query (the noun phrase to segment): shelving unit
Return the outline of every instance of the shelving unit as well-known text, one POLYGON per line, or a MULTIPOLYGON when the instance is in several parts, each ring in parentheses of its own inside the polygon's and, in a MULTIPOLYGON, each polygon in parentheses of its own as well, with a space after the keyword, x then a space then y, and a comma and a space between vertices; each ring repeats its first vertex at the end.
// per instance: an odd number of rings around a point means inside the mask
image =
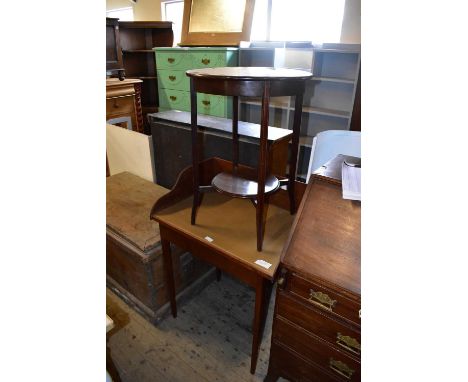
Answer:
POLYGON ((145 132, 149 133, 149 126, 146 125, 146 115, 157 111, 159 104, 158 87, 156 71, 156 65, 154 52, 151 48, 158 47, 171 47, 173 44, 173 39, 172 22, 151 22, 143 21, 129 22, 119 21, 120 44, 124 68, 126 73, 126 78, 133 78, 142 80, 142 92, 141 99, 143 112, 145 123, 145 132))
MULTIPOLYGON (((325 44, 321 46, 300 48, 294 47, 279 47, 276 43, 269 47, 265 46, 249 48, 241 48, 239 54, 239 66, 266 66, 306 70, 313 73, 312 79, 307 81, 306 90, 304 95, 297 177, 305 182, 313 138, 317 133, 327 130, 350 130, 351 120, 360 125, 360 100, 355 101, 357 91, 360 68, 360 44, 325 44)), ((287 128, 291 123, 293 118, 294 100, 290 97, 271 98, 270 107, 270 126, 287 128)), ((240 119, 249 122, 259 123, 260 117, 261 103, 251 99, 247 100, 240 98, 240 119)), ((354 126, 352 130, 360 130, 360 126, 354 126)))

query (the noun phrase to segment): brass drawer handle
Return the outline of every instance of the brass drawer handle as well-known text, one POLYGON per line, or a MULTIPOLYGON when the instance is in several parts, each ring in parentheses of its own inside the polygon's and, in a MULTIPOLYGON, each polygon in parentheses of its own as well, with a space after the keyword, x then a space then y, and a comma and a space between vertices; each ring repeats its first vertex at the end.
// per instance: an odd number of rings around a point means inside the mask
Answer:
POLYGON ((351 369, 348 365, 343 362, 330 358, 329 363, 329 368, 333 370, 335 372, 339 374, 349 380, 350 380, 355 370, 351 369))
POLYGON ((176 76, 171 75, 168 77, 170 81, 175 81, 176 80, 176 76))
POLYGON ((175 96, 171 96, 169 97, 171 101, 176 101, 177 99, 177 97, 175 96))
POLYGON ((322 308, 332 312, 334 307, 335 306, 337 302, 336 300, 332 300, 328 295, 322 292, 314 292, 311 288, 310 290, 310 294, 309 301, 314 304, 322 308))
POLYGON ((203 105, 208 106, 210 105, 210 101, 206 100, 204 100, 202 101, 203 105))
POLYGON ((337 339, 336 343, 341 347, 357 355, 360 355, 361 350, 361 346, 357 340, 349 336, 342 335, 342 334, 338 332, 337 335, 337 339))
POLYGON ((176 60, 175 59, 170 57, 168 59, 167 57, 167 61, 170 63, 172 63, 176 60))
POLYGON ((205 65, 208 65, 210 63, 210 59, 205 58, 200 61, 205 65))

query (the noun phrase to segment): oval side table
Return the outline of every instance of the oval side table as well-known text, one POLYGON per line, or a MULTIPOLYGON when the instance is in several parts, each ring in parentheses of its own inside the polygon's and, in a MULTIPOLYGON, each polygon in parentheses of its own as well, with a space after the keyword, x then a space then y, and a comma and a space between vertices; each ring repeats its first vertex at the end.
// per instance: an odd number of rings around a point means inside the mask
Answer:
POLYGON ((193 202, 191 220, 191 224, 195 224, 197 210, 200 205, 201 193, 214 189, 219 192, 226 193, 233 197, 246 198, 251 199, 256 209, 257 250, 262 251, 263 238, 266 218, 266 206, 268 202, 268 196, 278 190, 280 186, 286 185, 288 190, 291 215, 296 212, 294 193, 294 183, 296 175, 297 160, 303 96, 306 81, 313 75, 309 72, 300 70, 256 67, 220 67, 190 70, 186 72, 190 79, 191 125, 192 137, 193 181, 193 202), (232 174, 223 172, 213 178, 211 186, 200 187, 199 180, 199 151, 197 137, 197 92, 227 96, 232 96, 233 102, 232 134, 233 138, 233 151, 232 156, 233 170, 232 174), (243 132, 243 135, 260 138, 257 182, 236 176, 239 158, 238 101, 238 96, 247 97, 261 97, 262 101, 260 128, 254 131, 243 132), (290 135, 292 140, 291 153, 289 164, 289 173, 287 179, 280 180, 267 172, 268 165, 267 160, 268 142, 280 136, 282 140, 286 135, 290 135), (269 99, 276 96, 295 96, 294 118, 292 131, 285 129, 274 129, 278 131, 285 131, 279 134, 269 131, 269 99))

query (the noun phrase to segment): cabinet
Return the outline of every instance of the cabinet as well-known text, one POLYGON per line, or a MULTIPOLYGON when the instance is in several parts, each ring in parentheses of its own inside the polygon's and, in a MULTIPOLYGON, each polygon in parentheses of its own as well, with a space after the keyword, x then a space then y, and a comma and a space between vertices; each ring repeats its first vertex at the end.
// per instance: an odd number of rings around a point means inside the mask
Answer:
POLYGON ((143 133, 143 120, 141 111, 141 85, 142 81, 137 79, 126 79, 122 81, 116 78, 111 78, 106 80, 106 119, 109 123, 119 125, 128 129, 143 133))
POLYGON ((119 30, 118 23, 118 19, 114 18, 106 18, 106 70, 115 70, 123 68, 122 57, 120 46, 119 30))
POLYGON ((281 268, 276 297, 268 374, 264 382, 275 382, 280 376, 292 381, 360 381, 360 356, 361 352, 360 313, 360 203, 342 199, 341 185, 327 179, 313 177, 307 188, 292 228, 291 238, 285 250, 281 263, 281 268))
MULTIPOLYGON (((142 79, 141 92, 141 98, 142 110, 144 117, 149 113, 156 112, 159 105, 158 94, 158 88, 156 72, 156 66, 153 48, 162 46, 169 47, 173 45, 173 39, 172 22, 152 22, 146 21, 124 22, 118 22, 120 43, 123 64, 126 74, 126 78, 142 79)), ((149 126, 145 126, 145 132, 149 132, 149 126)))
MULTIPOLYGON (((193 69, 219 67, 233 66, 237 66, 238 60, 238 48, 205 48, 154 48, 156 60, 158 83, 159 103, 161 111, 173 110, 190 111, 190 88, 189 79, 185 73, 188 70, 193 69)), ((197 103, 198 113, 202 114, 228 118, 232 116, 232 102, 229 102, 228 97, 223 96, 199 93, 197 99, 197 103)))
MULTIPOLYGON (((313 77, 307 83, 304 95, 298 168, 297 177, 305 182, 309 162, 313 137, 319 132, 327 130, 349 130, 351 126, 351 120, 355 121, 352 130, 360 130, 360 99, 356 99, 358 84, 360 69, 360 44, 324 44, 320 46, 299 48, 293 47, 264 46, 260 48, 245 48, 240 50, 240 66, 272 66, 312 71, 313 77)), ((293 117, 294 101, 291 97, 275 97, 270 102, 270 125, 278 127, 288 127, 293 117)), ((240 106, 240 119, 259 124, 261 105, 260 100, 241 99, 240 106)))

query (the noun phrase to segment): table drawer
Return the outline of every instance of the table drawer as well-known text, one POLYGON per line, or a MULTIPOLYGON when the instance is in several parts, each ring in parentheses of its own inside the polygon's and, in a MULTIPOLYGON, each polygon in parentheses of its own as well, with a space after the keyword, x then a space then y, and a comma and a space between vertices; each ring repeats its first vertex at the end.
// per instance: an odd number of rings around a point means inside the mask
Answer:
POLYGON ((108 115, 125 114, 129 114, 133 113, 135 109, 134 101, 134 97, 132 94, 131 96, 108 98, 106 100, 106 114, 108 115))
POLYGON ((197 93, 197 109, 198 113, 204 114, 221 117, 226 117, 226 97, 224 96, 214 95, 201 93, 197 93))
POLYGON ((186 111, 190 111, 190 96, 189 98, 190 93, 185 91, 168 89, 162 89, 159 95, 159 99, 160 107, 164 108, 171 109, 186 111))
POLYGON ((360 381, 360 363, 357 359, 353 358, 331 346, 327 343, 314 336, 308 334, 308 333, 287 321, 277 317, 275 321, 275 339, 286 346, 291 347, 305 358, 316 364, 324 370, 334 375, 338 378, 345 381, 360 381))
POLYGON ((156 66, 158 71, 161 69, 184 70, 184 71, 192 68, 192 57, 187 52, 183 51, 177 51, 177 48, 172 51, 166 51, 162 52, 156 51, 155 55, 156 59, 156 66))
POLYGON ((189 77, 185 73, 185 71, 175 70, 166 70, 158 70, 158 82, 159 88, 188 91, 190 90, 190 84, 189 77))
POLYGON ((290 295, 282 291, 278 291, 276 303, 276 314, 283 317, 326 341, 335 345, 348 354, 359 357, 361 352, 360 343, 360 331, 349 326, 338 320, 332 315, 328 314, 319 308, 311 306, 307 306, 303 303, 298 301, 290 295))
POLYGON ((349 320, 354 323, 360 325, 360 303, 333 291, 321 285, 305 279, 294 273, 292 273, 287 279, 286 290, 297 296, 308 305, 317 307, 332 314, 337 315, 349 320))

